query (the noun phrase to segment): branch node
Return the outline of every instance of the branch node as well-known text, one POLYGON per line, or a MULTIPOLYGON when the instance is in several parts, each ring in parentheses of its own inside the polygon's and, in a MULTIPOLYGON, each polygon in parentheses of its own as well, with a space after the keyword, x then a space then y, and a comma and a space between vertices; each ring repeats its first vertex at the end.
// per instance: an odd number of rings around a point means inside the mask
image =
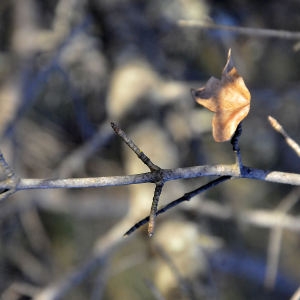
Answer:
POLYGON ((293 140, 287 133, 282 126, 276 119, 271 116, 268 116, 268 120, 273 128, 284 138, 286 142, 299 157, 300 157, 300 145, 293 140))
POLYGON ((155 189, 151 207, 149 221, 148 229, 148 233, 149 237, 153 236, 155 225, 155 220, 157 213, 157 209, 159 200, 162 190, 164 183, 164 174, 161 168, 154 164, 152 162, 148 156, 140 150, 140 149, 126 133, 115 123, 111 121, 111 125, 116 134, 124 141, 127 145, 138 157, 143 163, 147 165, 151 172, 156 175, 153 181, 156 184, 155 189))

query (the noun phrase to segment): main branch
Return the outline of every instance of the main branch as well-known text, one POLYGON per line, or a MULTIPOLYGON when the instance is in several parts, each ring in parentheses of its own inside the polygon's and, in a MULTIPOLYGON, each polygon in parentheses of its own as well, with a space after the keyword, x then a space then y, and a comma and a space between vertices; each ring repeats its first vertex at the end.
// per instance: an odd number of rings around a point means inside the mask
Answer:
MULTIPOLYGON (((241 175, 234 165, 203 165, 193 167, 169 169, 161 169, 160 172, 165 182, 175 180, 182 179, 195 178, 209 176, 230 176, 233 178, 245 178, 266 181, 276 183, 289 184, 299 186, 300 184, 300 174, 275 171, 269 171, 247 167, 245 167, 245 172, 241 175)), ((96 188, 108 186, 118 186, 135 184, 150 183, 155 182, 157 177, 155 173, 147 172, 148 173, 120 176, 94 177, 86 178, 49 179, 20 179, 15 188, 16 191, 31 189, 48 189, 71 188, 96 188)), ((0 183, 0 189, 8 189, 12 186, 5 181, 0 183)))

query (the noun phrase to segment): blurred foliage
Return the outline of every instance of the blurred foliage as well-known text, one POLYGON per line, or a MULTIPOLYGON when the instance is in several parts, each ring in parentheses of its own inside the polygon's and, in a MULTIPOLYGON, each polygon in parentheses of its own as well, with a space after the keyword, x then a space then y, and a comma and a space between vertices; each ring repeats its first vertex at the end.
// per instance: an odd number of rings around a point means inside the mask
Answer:
MULTIPOLYGON (((109 120, 117 121, 154 162, 163 167, 182 167, 202 164, 233 163, 234 157, 229 143, 214 143, 210 125, 212 114, 193 103, 189 88, 198 88, 212 75, 219 78, 226 59, 227 48, 232 48, 235 64, 252 95, 250 114, 243 123, 241 150, 245 164, 253 167, 300 173, 299 159, 267 123, 267 115, 275 116, 294 139, 300 143, 300 87, 300 55, 295 46, 298 41, 240 36, 220 31, 178 27, 178 19, 209 20, 221 24, 300 31, 299 2, 294 0, 265 2, 240 0, 217 1, 191 0, 83 0, 1 0, 0 5, 0 117, 1 149, 19 176, 45 178, 107 176, 147 171, 108 128, 109 120)), ((69 293, 68 299, 155 299, 157 291, 167 299, 286 299, 294 292, 299 281, 299 236, 297 232, 284 231, 276 284, 268 290, 263 287, 270 230, 244 223, 238 216, 249 209, 274 209, 292 191, 293 187, 246 180, 237 180, 223 185, 159 218, 153 242, 148 240, 144 231, 137 232, 124 246, 120 246, 109 259, 106 268, 100 268, 69 293), (226 220, 201 214, 200 199, 229 207, 236 217, 226 220)), ((103 236, 129 212, 137 220, 150 211, 153 185, 114 187, 96 190, 22 191, 0 204, 0 290, 2 299, 29 299, 41 289, 60 278, 89 258, 99 237, 103 236)), ((168 184, 162 196, 162 204, 176 199, 186 192, 205 183, 206 178, 168 184)), ((300 207, 297 202, 291 214, 297 214, 300 207)))

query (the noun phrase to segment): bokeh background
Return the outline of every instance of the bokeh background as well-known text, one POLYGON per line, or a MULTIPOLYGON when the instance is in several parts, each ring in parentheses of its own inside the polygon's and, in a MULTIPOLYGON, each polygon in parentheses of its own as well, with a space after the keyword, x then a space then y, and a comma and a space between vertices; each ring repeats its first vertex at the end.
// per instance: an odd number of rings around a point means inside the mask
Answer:
MULTIPOLYGON (((18 176, 25 178, 64 178, 121 175, 148 171, 111 130, 109 121, 116 121, 154 162, 164 168, 186 167, 205 164, 234 163, 234 156, 229 143, 214 143, 211 133, 211 113, 195 104, 189 89, 201 87, 210 76, 220 77, 230 47, 234 62, 252 94, 251 110, 243 125, 243 132, 240 142, 244 164, 252 167, 300 173, 299 158, 266 121, 269 114, 275 117, 295 140, 300 142, 300 49, 298 40, 238 35, 229 32, 179 26, 180 19, 238 26, 294 31, 300 31, 300 1, 276 1, 127 0, 0 0, 0 119, 1 149, 18 176)), ((299 191, 296 187, 248 180, 234 180, 223 184, 159 217, 155 236, 150 241, 144 227, 125 239, 121 236, 131 225, 149 213, 154 188, 152 184, 92 189, 21 191, 0 203, 0 299, 284 299, 288 299, 297 289, 300 282, 299 191), (283 229, 273 220, 280 220, 279 212, 288 213, 288 228, 283 229)), ((161 198, 162 205, 207 182, 211 177, 167 183, 161 198)))

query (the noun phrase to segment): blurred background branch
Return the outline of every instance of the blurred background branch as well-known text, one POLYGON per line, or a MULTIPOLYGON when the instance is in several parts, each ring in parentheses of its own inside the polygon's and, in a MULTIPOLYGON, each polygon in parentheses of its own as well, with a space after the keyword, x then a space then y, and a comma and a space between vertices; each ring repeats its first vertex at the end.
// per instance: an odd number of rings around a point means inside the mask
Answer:
MULTIPOLYGON (((217 76, 224 65, 226 53, 231 47, 235 63, 252 93, 252 107, 244 123, 240 144, 244 163, 260 170, 279 170, 280 174, 289 173, 299 174, 299 156, 268 124, 268 115, 274 116, 284 127, 285 132, 298 144, 300 139, 299 96, 300 59, 297 51, 300 27, 298 1, 271 1, 262 5, 261 1, 209 1, 71 0, 42 1, 32 0, 1 0, 0 8, 0 149, 17 176, 24 179, 39 178, 83 178, 141 174, 149 170, 113 136, 107 124, 114 119, 147 155, 161 168, 177 170, 180 177, 180 167, 229 165, 234 161, 230 143, 214 143, 211 136, 211 114, 194 105, 189 90, 201 86, 211 74, 217 76), (179 20, 202 22, 220 26, 219 30, 181 26, 179 20), (229 26, 230 30, 255 29, 251 34, 232 34, 221 26, 229 26), (297 38, 288 39, 277 34, 297 38)), ((295 293, 299 285, 299 194, 296 186, 237 179, 229 181, 177 207, 157 219, 156 233, 150 241, 146 236, 144 228, 127 239, 120 238, 127 229, 149 213, 153 191, 153 183, 95 189, 60 189, 19 191, 0 203, 0 294, 3 299, 41 298, 54 299, 151 299, 162 296, 166 299, 185 299, 184 283, 190 297, 196 299, 288 299, 295 293), (166 261, 154 244, 164 249, 166 261)), ((160 198, 161 206, 206 183, 206 177, 172 181, 166 183, 160 198)), ((3 171, 1 181, 8 177, 3 171)))

